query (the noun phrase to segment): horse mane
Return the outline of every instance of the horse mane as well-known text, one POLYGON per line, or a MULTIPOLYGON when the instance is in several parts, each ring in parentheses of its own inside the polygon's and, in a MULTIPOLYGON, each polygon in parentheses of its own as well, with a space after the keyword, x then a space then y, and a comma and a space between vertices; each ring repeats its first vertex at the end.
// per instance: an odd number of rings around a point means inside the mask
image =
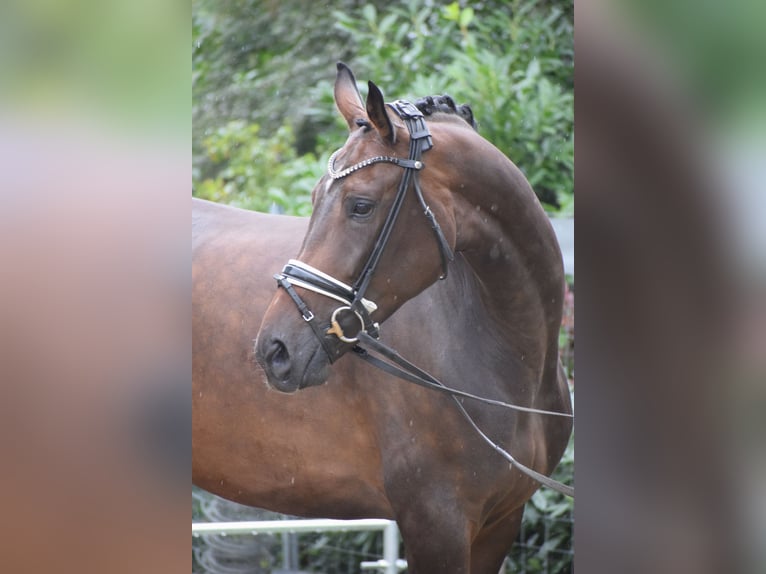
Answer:
POLYGON ((425 116, 431 116, 436 113, 442 113, 461 118, 466 122, 476 131, 477 125, 475 121, 471 107, 467 104, 457 105, 452 97, 446 94, 441 95, 427 96, 416 100, 415 105, 425 116))

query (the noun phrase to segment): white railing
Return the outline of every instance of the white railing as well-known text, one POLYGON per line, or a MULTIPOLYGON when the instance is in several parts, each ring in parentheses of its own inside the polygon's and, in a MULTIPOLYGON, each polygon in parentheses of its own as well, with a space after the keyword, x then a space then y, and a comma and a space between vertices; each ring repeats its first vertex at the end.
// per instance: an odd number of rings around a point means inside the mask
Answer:
POLYGON ((399 558, 399 534, 396 522, 382 519, 335 520, 329 519, 299 519, 293 520, 256 521, 203 523, 192 523, 192 535, 196 537, 206 534, 235 535, 249 534, 254 535, 265 533, 290 533, 332 531, 346 532, 353 531, 383 531, 384 556, 382 560, 360 563, 363 570, 377 569, 382 571, 386 574, 396 574, 406 567, 406 562, 399 558))

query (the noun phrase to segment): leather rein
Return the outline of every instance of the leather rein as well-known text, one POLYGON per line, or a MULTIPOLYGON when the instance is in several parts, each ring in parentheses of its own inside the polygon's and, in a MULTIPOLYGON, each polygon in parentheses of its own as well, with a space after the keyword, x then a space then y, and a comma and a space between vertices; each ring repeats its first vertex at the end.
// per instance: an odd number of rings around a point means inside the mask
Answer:
POLYGON ((573 418, 572 414, 524 407, 478 396, 446 386, 431 375, 403 358, 398 352, 379 341, 379 324, 369 316, 378 308, 376 304, 364 297, 398 217, 411 182, 417 198, 434 232, 441 256, 442 272, 440 279, 446 279, 448 262, 454 260, 454 255, 432 211, 425 201, 416 173, 424 168, 421 155, 434 145, 423 115, 418 108, 409 102, 399 100, 389 105, 407 126, 410 136, 409 155, 407 159, 388 156, 377 156, 337 171, 334 163, 340 150, 332 154, 328 161, 328 173, 333 180, 342 179, 361 169, 377 163, 390 163, 405 169, 395 199, 362 271, 353 285, 349 285, 301 261, 291 259, 280 273, 273 275, 279 287, 285 289, 315 334, 331 363, 337 359, 325 342, 325 334, 334 334, 343 342, 356 344, 352 350, 359 357, 378 369, 404 380, 451 396, 462 414, 484 441, 520 471, 541 484, 574 498, 574 488, 554 480, 524 465, 488 437, 476 424, 459 399, 464 398, 527 413, 573 418), (320 294, 343 304, 332 313, 329 329, 319 326, 312 311, 295 290, 294 286, 320 294), (341 323, 344 314, 356 318, 360 328, 354 337, 347 335, 341 323), (375 357, 358 343, 363 344, 386 359, 375 357))

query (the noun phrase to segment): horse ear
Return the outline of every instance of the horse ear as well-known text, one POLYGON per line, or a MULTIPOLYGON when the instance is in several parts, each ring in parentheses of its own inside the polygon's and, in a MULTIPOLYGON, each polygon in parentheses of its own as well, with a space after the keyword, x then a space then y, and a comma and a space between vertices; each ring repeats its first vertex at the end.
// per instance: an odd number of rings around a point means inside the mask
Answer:
POLYGON ((366 105, 367 113, 368 117, 385 141, 391 144, 395 143, 395 131, 387 112, 383 96, 381 91, 372 81, 368 82, 369 88, 366 105))
POLYGON ((337 73, 334 91, 335 102, 338 109, 345 119, 350 129, 356 128, 356 120, 365 117, 364 104, 357 87, 355 78, 350 68, 341 62, 337 62, 337 73))

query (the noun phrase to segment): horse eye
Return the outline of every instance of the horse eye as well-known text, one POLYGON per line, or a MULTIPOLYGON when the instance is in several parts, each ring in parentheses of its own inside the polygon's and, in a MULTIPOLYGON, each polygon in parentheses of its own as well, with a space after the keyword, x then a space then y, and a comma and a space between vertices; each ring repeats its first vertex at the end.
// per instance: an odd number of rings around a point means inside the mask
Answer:
POLYGON ((374 202, 369 201, 365 200, 355 200, 352 205, 350 212, 351 216, 359 218, 365 218, 371 215, 373 211, 375 206, 374 202))

